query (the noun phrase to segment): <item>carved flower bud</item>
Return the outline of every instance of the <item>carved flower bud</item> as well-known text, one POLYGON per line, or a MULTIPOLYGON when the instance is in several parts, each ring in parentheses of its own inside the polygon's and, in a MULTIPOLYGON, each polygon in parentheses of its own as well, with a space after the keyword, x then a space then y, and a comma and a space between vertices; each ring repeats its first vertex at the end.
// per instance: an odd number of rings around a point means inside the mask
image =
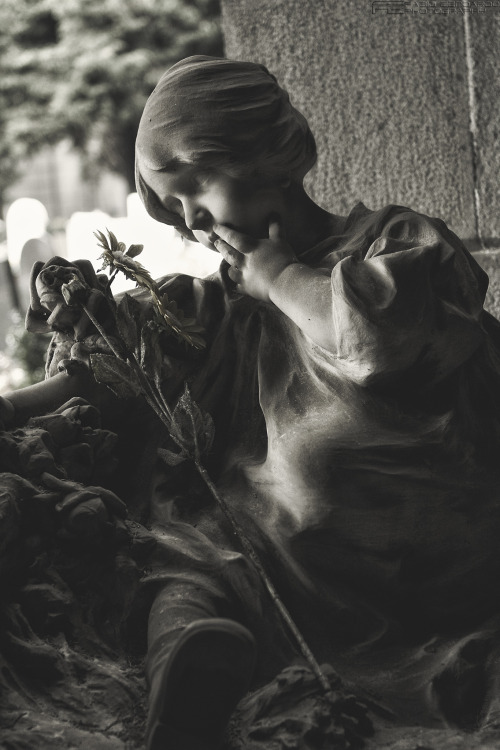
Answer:
POLYGON ((132 258, 137 257, 143 250, 144 246, 141 244, 131 244, 126 252, 126 256, 127 255, 132 258))

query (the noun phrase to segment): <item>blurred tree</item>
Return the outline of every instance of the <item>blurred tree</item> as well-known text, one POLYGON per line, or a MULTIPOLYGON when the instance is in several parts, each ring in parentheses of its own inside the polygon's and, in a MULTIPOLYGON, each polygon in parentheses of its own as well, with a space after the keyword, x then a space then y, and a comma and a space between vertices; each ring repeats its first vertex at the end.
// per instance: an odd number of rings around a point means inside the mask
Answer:
POLYGON ((192 54, 223 55, 218 0, 0 0, 0 198, 15 176, 20 160, 32 154, 43 146, 68 138, 83 156, 88 175, 96 175, 104 168, 121 174, 134 190, 134 144, 138 124, 145 101, 164 70, 179 59, 192 54))
POLYGON ((25 328, 24 321, 18 311, 12 311, 11 324, 6 339, 6 346, 0 357, 0 379, 6 390, 21 388, 42 381, 45 376, 45 364, 48 346, 51 338, 51 334, 34 333, 28 332, 25 328))

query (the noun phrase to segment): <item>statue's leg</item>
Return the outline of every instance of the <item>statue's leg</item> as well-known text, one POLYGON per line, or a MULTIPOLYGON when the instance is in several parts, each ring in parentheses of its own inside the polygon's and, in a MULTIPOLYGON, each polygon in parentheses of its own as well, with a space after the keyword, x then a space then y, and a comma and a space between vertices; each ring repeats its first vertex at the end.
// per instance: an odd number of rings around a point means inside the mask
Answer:
POLYGON ((279 616, 259 574, 241 553, 233 550, 216 519, 209 517, 195 527, 181 522, 163 524, 150 560, 150 570, 143 580, 144 588, 153 587, 157 592, 149 617, 146 672, 150 690, 147 750, 205 750, 215 747, 236 705, 248 690, 270 680, 294 659, 295 654, 279 616))
POLYGON ((147 675, 150 691, 147 742, 147 750, 161 750, 174 747, 178 750, 208 750, 215 747, 237 703, 249 689, 255 662, 255 641, 249 630, 228 616, 231 608, 225 589, 207 574, 196 571, 169 582, 159 592, 151 610, 148 631, 147 675))

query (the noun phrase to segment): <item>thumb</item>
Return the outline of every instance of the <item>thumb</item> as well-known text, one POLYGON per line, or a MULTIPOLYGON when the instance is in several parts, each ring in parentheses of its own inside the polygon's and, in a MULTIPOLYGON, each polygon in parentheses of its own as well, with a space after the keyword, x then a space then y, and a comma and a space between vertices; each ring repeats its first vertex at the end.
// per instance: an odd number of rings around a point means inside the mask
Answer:
POLYGON ((281 217, 277 214, 273 214, 269 219, 269 239, 276 240, 285 238, 281 217))

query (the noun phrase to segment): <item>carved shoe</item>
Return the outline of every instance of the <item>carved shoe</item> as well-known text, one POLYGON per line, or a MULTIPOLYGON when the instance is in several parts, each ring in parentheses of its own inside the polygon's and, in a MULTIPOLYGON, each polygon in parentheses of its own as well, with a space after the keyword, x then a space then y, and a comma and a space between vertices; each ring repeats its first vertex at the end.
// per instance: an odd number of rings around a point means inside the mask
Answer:
POLYGON ((195 621, 186 628, 175 645, 151 690, 147 745, 147 750, 214 750, 218 747, 230 717, 237 704, 249 689, 255 663, 255 643, 250 631, 232 620, 211 618, 195 621))

